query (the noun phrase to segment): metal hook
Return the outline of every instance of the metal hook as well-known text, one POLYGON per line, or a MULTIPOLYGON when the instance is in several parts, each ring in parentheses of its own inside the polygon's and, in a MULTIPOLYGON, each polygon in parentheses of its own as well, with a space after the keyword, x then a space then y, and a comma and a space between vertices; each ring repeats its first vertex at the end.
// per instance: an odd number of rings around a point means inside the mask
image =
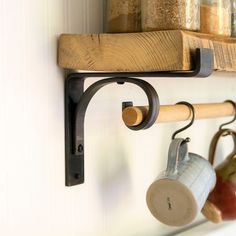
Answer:
MULTIPOLYGON (((190 107, 192 114, 192 118, 189 124, 178 130, 174 132, 174 134, 172 136, 172 140, 176 138, 174 137, 179 133, 189 128, 194 123, 195 117, 195 110, 192 104, 191 104, 187 102, 183 101, 176 104, 182 104, 188 106, 189 109, 190 107)), ((188 142, 191 140, 188 138, 187 137, 186 142, 188 142)))
POLYGON ((234 115, 233 119, 232 120, 221 125, 220 124, 219 130, 222 130, 223 128, 223 126, 233 123, 236 119, 236 105, 234 101, 230 100, 226 100, 225 102, 231 103, 233 105, 235 114, 234 115))

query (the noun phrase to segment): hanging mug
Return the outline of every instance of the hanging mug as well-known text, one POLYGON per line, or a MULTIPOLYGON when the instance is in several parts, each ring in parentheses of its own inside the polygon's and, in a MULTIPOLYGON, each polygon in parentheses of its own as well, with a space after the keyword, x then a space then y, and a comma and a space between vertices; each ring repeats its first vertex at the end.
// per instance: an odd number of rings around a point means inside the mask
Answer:
POLYGON ((169 148, 167 168, 163 173, 161 173, 148 189, 146 199, 148 207, 154 217, 163 223, 172 226, 183 226, 192 222, 201 210, 208 196, 210 191, 214 188, 216 181, 215 171, 208 161, 197 154, 192 153, 188 153, 187 141, 184 139, 178 138, 172 140, 169 148))
POLYGON ((215 154, 217 145, 221 137, 229 135, 233 138, 234 145, 234 149, 222 163, 215 168, 217 178, 217 182, 215 188, 210 194, 202 211, 203 215, 209 220, 215 223, 219 223, 224 220, 232 220, 236 219, 236 132, 230 129, 220 129, 215 135, 212 140, 210 147, 209 156, 209 162, 214 165, 215 154))

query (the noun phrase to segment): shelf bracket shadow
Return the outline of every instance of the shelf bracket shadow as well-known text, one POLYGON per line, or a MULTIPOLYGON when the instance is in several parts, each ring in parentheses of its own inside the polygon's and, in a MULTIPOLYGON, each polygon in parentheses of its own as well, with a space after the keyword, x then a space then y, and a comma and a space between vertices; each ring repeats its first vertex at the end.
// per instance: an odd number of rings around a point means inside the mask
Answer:
MULTIPOLYGON (((133 130, 142 130, 151 127, 155 122, 158 116, 160 105, 158 95, 154 88, 147 82, 137 78, 142 77, 207 77, 213 72, 213 52, 209 49, 197 49, 195 56, 195 68, 193 71, 179 72, 142 72, 138 73, 132 72, 115 72, 87 73, 73 73, 68 75, 65 84, 65 156, 66 186, 71 186, 84 183, 84 153, 85 149, 84 142, 84 123, 86 110, 90 101, 97 91, 103 87, 112 83, 116 83, 122 85, 126 83, 132 83, 143 89, 148 99, 149 111, 144 121, 140 125, 134 126, 126 126, 133 130), (84 80, 89 77, 94 77, 107 78, 98 81, 93 84, 84 91, 84 80)), ((122 107, 132 106, 132 102, 124 102, 122 107)))

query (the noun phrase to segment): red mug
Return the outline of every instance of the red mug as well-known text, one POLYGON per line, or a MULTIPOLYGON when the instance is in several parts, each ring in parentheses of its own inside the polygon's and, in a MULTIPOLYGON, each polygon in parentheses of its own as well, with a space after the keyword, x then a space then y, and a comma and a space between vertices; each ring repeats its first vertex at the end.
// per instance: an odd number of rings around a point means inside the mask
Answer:
POLYGON ((236 132, 230 129, 222 129, 217 132, 213 138, 210 146, 209 157, 209 162, 214 165, 215 154, 218 142, 219 142, 220 138, 224 136, 229 135, 233 138, 234 146, 233 150, 227 157, 224 161, 215 168, 217 179, 216 185, 212 192, 210 193, 206 202, 202 210, 203 215, 209 220, 215 223, 219 223, 223 221, 232 220, 236 219, 236 132))

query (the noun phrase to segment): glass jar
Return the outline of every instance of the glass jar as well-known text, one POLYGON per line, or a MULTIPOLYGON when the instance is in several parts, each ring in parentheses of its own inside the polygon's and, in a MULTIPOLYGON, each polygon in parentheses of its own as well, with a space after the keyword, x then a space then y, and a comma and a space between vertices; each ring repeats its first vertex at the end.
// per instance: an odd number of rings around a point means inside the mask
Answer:
POLYGON ((203 33, 218 35, 230 36, 231 34, 231 0, 201 0, 201 9, 200 11, 201 19, 200 31, 203 33))
POLYGON ((232 0, 232 16, 231 31, 231 35, 232 37, 236 37, 236 0, 232 0))
POLYGON ((106 0, 105 13, 105 31, 110 33, 129 32, 137 32, 141 31, 141 0, 106 0))
POLYGON ((142 18, 142 31, 167 30, 181 29, 185 30, 198 31, 200 27, 200 0, 166 0, 164 1, 160 0, 141 0, 142 18))

